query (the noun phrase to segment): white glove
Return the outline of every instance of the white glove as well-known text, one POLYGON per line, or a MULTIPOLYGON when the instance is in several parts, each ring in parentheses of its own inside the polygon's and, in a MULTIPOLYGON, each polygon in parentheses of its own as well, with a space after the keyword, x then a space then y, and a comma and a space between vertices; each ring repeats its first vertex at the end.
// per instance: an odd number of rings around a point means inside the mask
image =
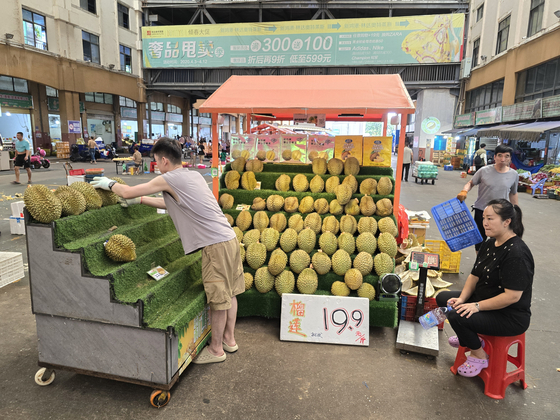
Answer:
POLYGON ((141 204, 142 198, 140 197, 130 199, 126 199, 119 197, 118 200, 119 204, 123 207, 126 208, 133 205, 140 204, 141 204))
POLYGON ((99 188, 110 191, 112 186, 117 182, 107 177, 94 177, 93 181, 90 183, 93 187, 98 188, 99 188))

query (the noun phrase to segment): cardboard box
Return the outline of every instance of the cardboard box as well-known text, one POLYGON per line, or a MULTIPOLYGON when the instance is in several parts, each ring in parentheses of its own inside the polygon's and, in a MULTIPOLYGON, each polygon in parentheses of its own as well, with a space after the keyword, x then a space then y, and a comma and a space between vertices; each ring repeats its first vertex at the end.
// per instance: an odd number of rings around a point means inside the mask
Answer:
POLYGON ((308 135, 307 152, 307 163, 311 163, 311 160, 309 158, 309 154, 316 151, 319 156, 327 154, 327 161, 334 157, 334 137, 330 136, 322 135, 308 135))
POLYGON ((356 158, 361 166, 362 165, 363 159, 363 136, 350 135, 346 136, 335 136, 335 157, 340 159, 344 161, 347 158, 351 156, 356 158))
POLYGON ((424 245, 426 237, 426 232, 427 228, 426 227, 418 228, 413 228, 409 227, 409 233, 415 234, 419 243, 419 244, 424 245))
POLYGON ((290 162, 295 163, 298 161, 304 164, 307 160, 307 135, 292 134, 281 134, 281 149, 280 153, 282 153, 286 150, 290 150, 292 153, 292 158, 290 162), (298 154, 293 152, 300 152, 298 154))
POLYGON ((71 185, 72 183, 79 182, 85 182, 85 176, 83 175, 79 175, 81 176, 68 176, 68 185, 71 185))
POLYGON ((263 134, 257 136, 257 153, 262 150, 266 153, 270 151, 274 152, 275 156, 274 161, 281 161, 281 157, 280 136, 279 134, 263 134))
POLYGON ((363 166, 389 167, 391 166, 392 146, 392 137, 371 137, 363 137, 363 166))

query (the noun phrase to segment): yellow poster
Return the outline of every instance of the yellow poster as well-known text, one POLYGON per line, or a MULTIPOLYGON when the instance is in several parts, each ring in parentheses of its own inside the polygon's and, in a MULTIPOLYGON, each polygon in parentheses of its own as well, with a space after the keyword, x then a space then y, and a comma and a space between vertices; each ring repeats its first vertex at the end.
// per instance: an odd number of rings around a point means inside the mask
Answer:
POLYGON ((363 137, 363 166, 391 167, 392 139, 392 137, 363 137))
POLYGON ((362 162, 362 146, 363 136, 353 135, 340 135, 335 137, 335 157, 340 159, 344 161, 351 156, 356 158, 361 166, 362 162))

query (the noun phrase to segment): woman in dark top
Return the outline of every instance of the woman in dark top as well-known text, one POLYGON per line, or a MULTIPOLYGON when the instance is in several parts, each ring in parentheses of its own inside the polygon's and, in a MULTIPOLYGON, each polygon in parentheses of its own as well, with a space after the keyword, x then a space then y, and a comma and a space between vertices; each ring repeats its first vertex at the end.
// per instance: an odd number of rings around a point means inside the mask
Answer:
POLYGON ((457 336, 449 337, 449 344, 454 347, 463 346, 472 349, 467 360, 458 370, 459 375, 471 377, 479 375, 480 371, 488 366, 488 357, 484 350, 484 343, 477 334, 496 336, 513 336, 523 334, 529 327, 531 314, 530 310, 534 269, 534 262, 531 252, 521 238, 523 233, 522 214, 520 208, 506 200, 491 200, 483 212, 483 223, 488 239, 482 244, 473 268, 461 292, 442 292, 436 298, 438 306, 451 305, 454 309, 449 315, 448 319, 457 336))
POLYGON ((205 155, 205 146, 203 142, 201 140, 198 145, 198 154, 200 158, 200 164, 203 164, 203 159, 205 155))

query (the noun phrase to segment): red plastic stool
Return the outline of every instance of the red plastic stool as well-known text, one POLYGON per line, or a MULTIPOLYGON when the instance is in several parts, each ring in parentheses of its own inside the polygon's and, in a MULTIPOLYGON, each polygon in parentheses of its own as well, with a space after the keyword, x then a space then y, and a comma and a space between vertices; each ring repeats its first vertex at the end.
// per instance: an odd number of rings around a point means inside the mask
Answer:
POLYGON ((151 161, 153 162, 150 162, 150 172, 154 172, 154 169, 157 164, 155 161, 151 161))
MULTIPOLYGON (((485 351, 489 357, 489 366, 477 376, 481 377, 485 384, 484 394, 495 399, 503 399, 508 385, 519 380, 523 389, 528 388, 525 379, 525 333, 517 336, 489 336, 480 334, 479 336, 485 340, 485 351), (509 354, 510 347, 517 343, 517 355, 513 356, 509 354), (507 365, 508 361, 515 365, 517 369, 507 373, 507 365)), ((460 346, 457 352, 455 363, 450 369, 453 374, 457 374, 457 370, 466 360, 465 352, 471 351, 470 349, 460 346)))

